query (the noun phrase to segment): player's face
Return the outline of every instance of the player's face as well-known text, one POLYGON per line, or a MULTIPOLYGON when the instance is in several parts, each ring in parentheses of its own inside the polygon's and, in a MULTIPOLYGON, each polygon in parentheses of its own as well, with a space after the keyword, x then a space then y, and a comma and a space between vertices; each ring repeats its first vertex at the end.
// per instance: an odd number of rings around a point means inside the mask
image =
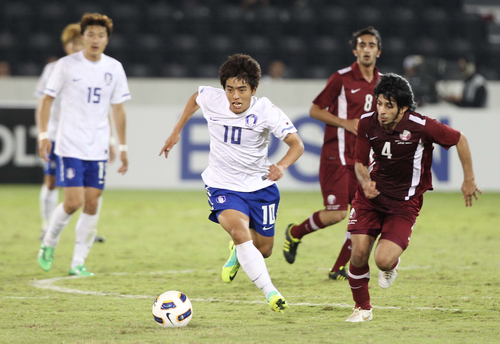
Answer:
POLYGON ((359 37, 358 36, 356 50, 353 50, 354 55, 357 57, 357 63, 368 67, 375 65, 377 59, 380 55, 381 51, 378 48, 378 42, 376 37, 370 34, 366 34, 359 37))
POLYGON ((96 60, 100 59, 101 54, 103 53, 108 43, 108 36, 107 32, 106 27, 97 25, 93 25, 91 26, 87 26, 83 35, 84 52, 86 56, 92 59, 96 60))
POLYGON ((405 111, 409 108, 408 107, 398 108, 397 104, 394 99, 387 99, 383 94, 379 94, 377 98, 377 104, 378 120, 381 126, 388 130, 393 129, 401 120, 405 111))
POLYGON ((252 90, 250 86, 246 81, 232 77, 226 81, 225 92, 230 104, 230 109, 233 113, 238 114, 245 112, 250 106, 251 98, 255 93, 257 89, 252 90))
POLYGON ((76 53, 84 49, 83 39, 80 37, 81 38, 76 38, 73 40, 67 43, 64 48, 65 48, 66 53, 69 55, 76 53))

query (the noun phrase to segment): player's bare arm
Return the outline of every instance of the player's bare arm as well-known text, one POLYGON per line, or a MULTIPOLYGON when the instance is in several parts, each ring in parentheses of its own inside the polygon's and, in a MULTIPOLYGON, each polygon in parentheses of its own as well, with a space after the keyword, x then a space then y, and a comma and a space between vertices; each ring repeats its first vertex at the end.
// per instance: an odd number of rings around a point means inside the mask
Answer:
POLYGON ((112 104, 112 111, 119 143, 119 150, 120 152, 119 157, 122 164, 118 171, 119 173, 124 174, 128 171, 128 157, 127 153, 126 132, 126 115, 124 106, 123 102, 119 104, 112 104))
POLYGON ((169 158, 168 157, 169 152, 173 147, 179 140, 181 131, 185 125, 196 111, 201 107, 196 103, 196 99, 198 96, 198 91, 189 98, 182 114, 171 134, 166 141, 165 144, 159 154, 160 157, 164 152, 165 158, 169 158))
POLYGON ((303 154, 304 150, 304 145, 301 139, 297 133, 293 133, 287 135, 283 141, 289 146, 289 148, 285 156, 276 164, 271 165, 269 169, 269 173, 267 178, 272 181, 276 181, 282 178, 285 170, 297 160, 303 154))
POLYGON ((50 111, 53 101, 55 98, 48 95, 45 95, 42 102, 40 110, 39 133, 38 139, 39 151, 39 156, 46 161, 50 161, 48 157, 52 148, 52 144, 49 138, 47 130, 48 130, 48 124, 50 117, 50 111))
POLYGON ((317 104, 312 104, 310 111, 310 115, 311 117, 320 121, 326 124, 337 127, 342 127, 353 134, 357 135, 357 130, 359 119, 353 119, 349 120, 340 118, 337 116, 333 115, 329 111, 325 109, 321 109, 317 104))
POLYGON ((377 197, 380 193, 376 187, 376 182, 371 180, 369 172, 368 167, 362 164, 363 163, 355 162, 355 170, 356 176, 360 184, 363 188, 366 198, 371 199, 377 197))
POLYGON ((474 178, 474 174, 472 164, 472 160, 470 151, 467 139, 462 132, 460 138, 456 146, 458 153, 462 166, 464 174, 464 180, 462 186, 463 197, 465 200, 466 207, 473 205, 472 196, 478 201, 478 194, 475 193, 483 194, 482 192, 477 186, 474 178))

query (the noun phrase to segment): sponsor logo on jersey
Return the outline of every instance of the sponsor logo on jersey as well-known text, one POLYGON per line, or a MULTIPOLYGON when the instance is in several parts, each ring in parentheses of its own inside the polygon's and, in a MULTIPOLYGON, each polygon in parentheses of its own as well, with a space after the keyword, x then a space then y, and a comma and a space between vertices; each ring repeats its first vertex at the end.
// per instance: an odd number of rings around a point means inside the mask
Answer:
POLYGON ((256 126, 257 122, 257 116, 255 114, 251 114, 247 116, 246 116, 245 120, 246 126, 250 128, 254 128, 256 126))
POLYGON ((216 202, 220 204, 225 203, 226 201, 226 196, 219 196, 217 197, 216 198, 216 202))
POLYGON ((411 137, 411 133, 409 131, 405 130, 400 134, 400 139, 403 141, 408 141, 411 137))
POLYGON ((105 73, 104 76, 105 81, 107 85, 110 85, 113 79, 113 77, 111 73, 105 73))
POLYGON ((334 195, 329 195, 327 198, 327 202, 330 204, 334 204, 336 201, 336 196, 334 195))
POLYGON ((362 89, 360 88, 357 89, 353 90, 355 89, 351 89, 351 93, 353 94, 356 93, 362 89))
POLYGON ((71 168, 67 168, 66 171, 66 178, 71 180, 72 179, 74 178, 76 174, 75 169, 71 168))
POLYGON ((263 229, 265 231, 273 228, 275 226, 270 226, 268 227, 264 226, 263 229))

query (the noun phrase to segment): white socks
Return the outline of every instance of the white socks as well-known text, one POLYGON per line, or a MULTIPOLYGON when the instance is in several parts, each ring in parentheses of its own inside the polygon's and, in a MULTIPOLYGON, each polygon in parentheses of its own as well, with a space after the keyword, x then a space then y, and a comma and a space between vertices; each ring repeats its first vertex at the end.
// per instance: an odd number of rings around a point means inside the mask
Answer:
POLYGON ((67 225, 70 220, 72 215, 66 213, 64 209, 63 203, 60 203, 55 209, 52 215, 51 220, 46 233, 43 239, 43 245, 48 246, 56 247, 59 241, 60 235, 65 226, 67 225))
POLYGON ((277 290, 272 283, 263 257, 261 253, 253 244, 253 240, 251 240, 239 245, 236 245, 236 253, 238 261, 243 269, 254 284, 262 290, 267 298, 270 292, 277 290))
POLYGON ((40 213, 42 221, 42 231, 46 231, 50 221, 50 218, 54 210, 57 205, 59 200, 59 196, 58 189, 49 190, 47 186, 43 184, 41 189, 39 198, 40 202, 40 213))
POLYGON ((74 249, 74 253, 71 265, 71 269, 81 264, 83 264, 94 242, 95 237, 97 234, 97 224, 99 216, 98 213, 94 215, 86 214, 82 212, 79 217, 76 227, 76 239, 74 249))

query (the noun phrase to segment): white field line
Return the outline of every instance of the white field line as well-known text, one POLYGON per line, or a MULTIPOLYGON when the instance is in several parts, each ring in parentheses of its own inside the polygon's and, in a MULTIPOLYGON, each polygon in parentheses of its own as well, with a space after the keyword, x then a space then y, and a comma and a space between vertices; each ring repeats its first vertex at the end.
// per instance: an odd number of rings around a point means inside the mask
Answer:
MULTIPOLYGON (((83 278, 82 276, 71 276, 67 277, 58 277, 33 281, 32 285, 37 288, 50 290, 65 293, 84 295, 101 296, 111 296, 119 298, 138 299, 147 299, 154 300, 158 295, 134 295, 114 293, 91 291, 87 291, 57 286, 53 283, 64 280, 83 278)), ((293 306, 320 307, 354 308, 353 304, 341 303, 326 303, 289 303, 293 306)), ((209 298, 211 299, 204 299, 196 298, 190 300, 196 302, 218 302, 231 303, 254 304, 268 304, 264 301, 249 301, 221 299, 209 298)), ((454 309, 438 307, 404 307, 404 309, 407 310, 431 310, 449 312, 479 312, 479 310, 454 309)), ((372 307, 376 309, 380 309, 401 310, 403 307, 381 306, 377 306, 373 305, 372 307)), ((178 273, 185 273, 194 272, 194 270, 184 270, 182 271, 167 271, 161 273, 169 273, 173 274, 178 273)), ((113 275, 129 275, 125 272, 123 273, 109 273, 113 275)), ((154 275, 158 273, 150 273, 154 275)))

